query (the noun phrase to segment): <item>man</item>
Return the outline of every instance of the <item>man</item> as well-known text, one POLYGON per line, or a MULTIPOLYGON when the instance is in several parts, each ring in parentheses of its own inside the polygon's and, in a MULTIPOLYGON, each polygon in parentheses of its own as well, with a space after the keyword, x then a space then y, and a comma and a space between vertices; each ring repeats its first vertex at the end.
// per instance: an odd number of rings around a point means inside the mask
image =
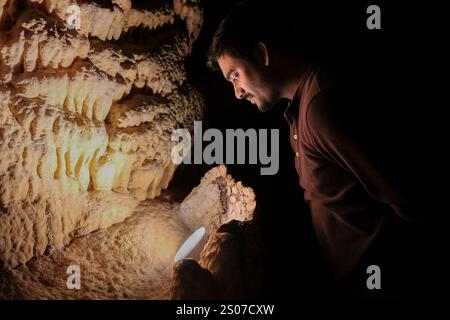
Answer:
POLYGON ((337 283, 341 283, 359 268, 365 272, 370 263, 386 265, 380 256, 398 263, 385 249, 390 247, 393 256, 406 254, 402 248, 415 245, 402 239, 386 243, 386 239, 405 238, 411 224, 419 218, 415 205, 409 199, 396 178, 390 175, 384 156, 375 152, 382 142, 369 137, 374 126, 374 107, 381 99, 376 96, 370 96, 370 90, 360 83, 369 78, 358 79, 356 75, 364 72, 348 65, 350 58, 341 60, 331 55, 328 49, 339 46, 336 39, 337 32, 326 37, 324 33, 333 27, 325 13, 322 21, 313 14, 308 20, 308 13, 296 11, 297 19, 280 18, 284 21, 301 24, 300 33, 296 36, 288 30, 289 26, 276 26, 277 19, 269 16, 274 13, 272 9, 260 9, 266 4, 258 3, 256 7, 244 2, 236 8, 222 21, 215 34, 208 55, 209 66, 220 70, 226 80, 232 83, 236 98, 247 100, 262 112, 268 112, 281 100, 286 99, 288 103, 285 113, 290 129, 291 145, 295 155, 295 165, 304 193, 305 200, 310 208, 314 229, 325 259, 337 283), (367 253, 370 249, 374 254, 367 259, 367 253), (324 27, 320 22, 329 23, 324 27))

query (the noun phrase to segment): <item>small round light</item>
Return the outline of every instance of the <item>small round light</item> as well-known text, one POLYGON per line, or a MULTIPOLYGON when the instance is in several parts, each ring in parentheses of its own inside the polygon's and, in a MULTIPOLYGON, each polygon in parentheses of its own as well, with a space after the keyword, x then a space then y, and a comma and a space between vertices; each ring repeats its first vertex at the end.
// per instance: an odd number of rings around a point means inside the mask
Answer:
POLYGON ((207 230, 203 227, 201 227, 192 234, 181 246, 177 252, 175 256, 175 262, 177 262, 183 259, 189 255, 192 251, 200 242, 203 238, 207 230))

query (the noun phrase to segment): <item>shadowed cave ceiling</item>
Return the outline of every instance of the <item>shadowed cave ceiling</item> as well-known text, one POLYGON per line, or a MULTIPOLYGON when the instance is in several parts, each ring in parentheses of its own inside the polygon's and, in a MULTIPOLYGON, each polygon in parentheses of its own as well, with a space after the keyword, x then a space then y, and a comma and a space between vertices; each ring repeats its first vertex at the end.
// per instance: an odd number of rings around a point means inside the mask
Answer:
POLYGON ((224 241, 215 233, 218 227, 231 220, 251 220, 255 206, 255 198, 252 190, 236 183, 223 166, 215 167, 205 175, 199 185, 180 204, 159 196, 168 187, 176 168, 171 159, 171 133, 180 127, 193 131, 193 121, 202 119, 204 104, 201 96, 186 80, 185 59, 189 55, 202 27, 203 15, 200 3, 196 0, 138 1, 122 0, 98 1, 64 0, 0 0, 0 299, 71 299, 78 298, 101 299, 162 299, 187 297, 182 287, 186 281, 183 274, 173 275, 174 258, 177 251, 190 234, 203 226, 209 239, 199 262, 209 275, 220 274, 220 262, 216 254, 224 241), (67 290, 67 267, 74 264, 80 266, 82 286, 80 290, 67 290), (70 28, 67 23, 72 12, 66 9, 75 4, 80 12, 80 28, 70 28))

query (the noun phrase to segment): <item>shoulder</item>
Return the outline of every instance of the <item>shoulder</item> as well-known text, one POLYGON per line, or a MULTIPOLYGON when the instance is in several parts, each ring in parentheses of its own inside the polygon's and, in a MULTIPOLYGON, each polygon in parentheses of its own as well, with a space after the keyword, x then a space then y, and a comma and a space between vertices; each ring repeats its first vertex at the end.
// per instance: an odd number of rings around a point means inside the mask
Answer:
POLYGON ((341 88, 337 85, 332 85, 320 90, 316 93, 305 107, 304 114, 304 125, 310 136, 318 138, 333 138, 333 134, 336 134, 336 131, 344 129, 344 125, 348 123, 349 119, 349 114, 348 105, 346 105, 341 88))
POLYGON ((337 68, 331 65, 323 65, 316 68, 309 76, 304 88, 303 93, 304 98, 301 106, 305 114, 305 119, 309 124, 312 120, 314 124, 318 124, 316 120, 318 120, 332 111, 337 108, 337 104, 341 104, 342 96, 343 78, 337 68))

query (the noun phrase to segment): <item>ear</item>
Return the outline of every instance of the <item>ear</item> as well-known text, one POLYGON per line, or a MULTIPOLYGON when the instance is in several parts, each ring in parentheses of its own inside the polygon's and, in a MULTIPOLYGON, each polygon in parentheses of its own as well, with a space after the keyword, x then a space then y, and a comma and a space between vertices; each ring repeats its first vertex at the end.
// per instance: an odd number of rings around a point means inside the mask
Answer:
POLYGON ((268 66, 270 61, 269 58, 269 53, 266 45, 262 42, 258 42, 255 49, 255 55, 257 59, 257 61, 264 65, 264 66, 268 66))

